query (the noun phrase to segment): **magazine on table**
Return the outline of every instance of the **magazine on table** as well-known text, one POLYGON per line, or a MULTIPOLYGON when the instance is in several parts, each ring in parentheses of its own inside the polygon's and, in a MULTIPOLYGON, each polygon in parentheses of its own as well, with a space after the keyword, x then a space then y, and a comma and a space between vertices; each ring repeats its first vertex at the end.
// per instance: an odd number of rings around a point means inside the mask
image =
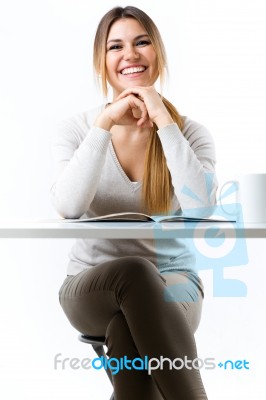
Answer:
POLYGON ((236 222, 236 219, 234 217, 230 217, 230 219, 226 219, 222 217, 217 216, 211 217, 213 216, 207 217, 190 217, 182 215, 169 215, 151 216, 146 214, 134 212, 123 212, 117 213, 104 215, 90 218, 68 219, 62 219, 61 222, 109 222, 107 221, 114 222, 164 222, 162 223, 169 222, 236 222))

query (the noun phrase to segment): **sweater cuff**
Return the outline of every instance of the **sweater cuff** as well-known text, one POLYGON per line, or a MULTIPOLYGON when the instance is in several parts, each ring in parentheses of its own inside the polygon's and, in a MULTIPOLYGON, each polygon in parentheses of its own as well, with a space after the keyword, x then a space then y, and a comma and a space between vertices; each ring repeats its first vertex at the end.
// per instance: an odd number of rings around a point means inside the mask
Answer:
POLYGON ((109 132, 101 128, 93 126, 89 132, 84 140, 84 144, 89 146, 90 148, 100 152, 105 152, 109 144, 112 134, 109 132))
POLYGON ((171 147, 182 142, 184 139, 184 137, 177 124, 176 123, 172 123, 158 130, 157 132, 162 144, 166 147, 171 147))

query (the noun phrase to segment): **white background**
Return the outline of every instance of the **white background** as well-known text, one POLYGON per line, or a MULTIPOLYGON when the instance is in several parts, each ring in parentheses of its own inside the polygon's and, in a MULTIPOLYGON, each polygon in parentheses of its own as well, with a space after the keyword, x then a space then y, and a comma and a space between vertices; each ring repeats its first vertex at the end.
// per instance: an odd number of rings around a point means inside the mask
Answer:
MULTIPOLYGON (((108 0, 93 2, 86 0, 1 0, 0 7, 0 200, 0 219, 20 219, 54 217, 56 213, 48 201, 53 168, 50 150, 50 144, 56 123, 74 114, 88 109, 104 101, 95 86, 92 71, 92 45, 97 24, 102 15, 118 3, 108 0)), ((266 131, 265 93, 266 89, 266 3, 262 0, 187 0, 155 2, 143 0, 130 3, 143 9, 153 18, 161 32, 168 54, 170 75, 168 84, 164 87, 164 95, 173 102, 181 113, 207 126, 214 138, 217 150, 217 172, 220 183, 235 176, 236 172, 265 172, 265 145, 263 141, 266 131)), ((84 398, 96 400, 107 399, 112 389, 103 371, 54 370, 54 355, 61 352, 63 357, 95 357, 90 347, 77 341, 77 332, 70 326, 58 304, 57 290, 65 276, 68 253, 73 240, 1 240, 0 245, 1 263, 0 300, 0 397, 6 399, 63 399, 84 398)), ((199 356, 220 359, 247 359, 250 363, 250 370, 225 370, 201 371, 210 400, 231 399, 264 399, 266 395, 262 360, 266 357, 264 334, 265 283, 264 256, 265 240, 249 240, 248 244, 249 265, 226 269, 225 276, 245 281, 249 294, 244 298, 219 298, 212 295, 212 271, 204 271, 201 275, 205 283, 206 295, 201 324, 196 334, 199 356)), ((128 5, 127 1, 120 1, 119 5, 128 5)))

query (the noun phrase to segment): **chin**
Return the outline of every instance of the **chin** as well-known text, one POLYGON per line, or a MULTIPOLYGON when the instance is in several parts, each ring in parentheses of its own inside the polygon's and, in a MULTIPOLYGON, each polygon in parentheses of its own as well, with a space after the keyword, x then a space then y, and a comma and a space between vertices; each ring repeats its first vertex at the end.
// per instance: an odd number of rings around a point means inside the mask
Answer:
POLYGON ((143 87, 151 86, 152 84, 147 82, 147 81, 140 80, 136 79, 131 79, 125 84, 122 85, 120 89, 122 88, 122 91, 128 88, 134 87, 138 86, 143 87))

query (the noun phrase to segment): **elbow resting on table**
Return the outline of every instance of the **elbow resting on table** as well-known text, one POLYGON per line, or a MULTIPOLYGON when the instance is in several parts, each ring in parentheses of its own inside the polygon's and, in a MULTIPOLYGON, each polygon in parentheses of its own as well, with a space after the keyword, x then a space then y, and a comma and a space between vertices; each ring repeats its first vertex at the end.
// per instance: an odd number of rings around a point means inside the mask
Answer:
POLYGON ((51 189, 50 193, 51 201, 55 209, 60 216, 61 217, 65 219, 77 219, 81 217, 86 211, 86 209, 84 212, 84 205, 78 207, 75 203, 71 201, 71 196, 64 196, 63 198, 57 194, 55 184, 51 189))
POLYGON ((204 199, 191 199, 190 197, 189 202, 187 198, 186 197, 186 201, 184 203, 185 207, 182 207, 182 215, 187 216, 185 217, 202 218, 207 218, 211 216, 215 211, 217 202, 216 197, 217 187, 214 187, 211 194, 204 199))

